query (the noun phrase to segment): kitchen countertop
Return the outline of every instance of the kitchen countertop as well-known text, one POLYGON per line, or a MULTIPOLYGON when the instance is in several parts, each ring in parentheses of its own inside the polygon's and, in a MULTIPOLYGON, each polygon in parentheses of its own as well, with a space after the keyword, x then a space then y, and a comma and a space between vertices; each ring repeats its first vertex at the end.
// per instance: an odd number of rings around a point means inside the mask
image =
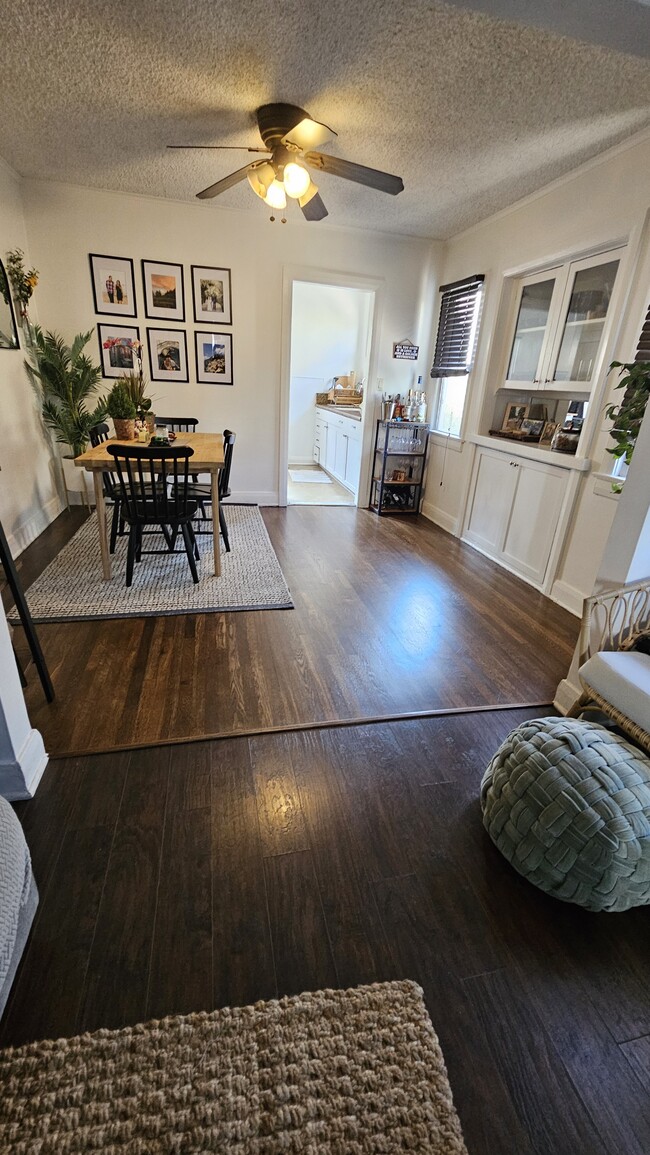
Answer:
POLYGON ((326 413, 331 413, 345 416, 352 420, 361 421, 361 408, 357 406, 352 406, 348 405, 338 406, 336 404, 326 405, 320 405, 315 406, 326 413))

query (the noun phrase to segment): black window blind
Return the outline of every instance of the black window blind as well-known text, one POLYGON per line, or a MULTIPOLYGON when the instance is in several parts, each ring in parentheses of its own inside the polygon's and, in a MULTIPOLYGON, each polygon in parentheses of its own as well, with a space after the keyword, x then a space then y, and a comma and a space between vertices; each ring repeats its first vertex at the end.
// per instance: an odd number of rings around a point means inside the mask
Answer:
POLYGON ((649 306, 642 328, 637 349, 634 359, 635 362, 650 362, 650 308, 649 306))
POLYGON ((484 275, 476 275, 469 278, 440 287, 442 297, 434 358, 430 377, 437 378, 464 375, 471 369, 475 352, 478 325, 474 326, 475 317, 484 280, 484 275))

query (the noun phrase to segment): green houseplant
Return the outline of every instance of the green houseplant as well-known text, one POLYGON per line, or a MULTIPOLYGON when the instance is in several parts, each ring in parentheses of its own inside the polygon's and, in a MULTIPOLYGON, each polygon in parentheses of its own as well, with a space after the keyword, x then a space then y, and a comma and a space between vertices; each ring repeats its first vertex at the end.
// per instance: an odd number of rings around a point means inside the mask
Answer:
POLYGON ((32 344, 25 364, 31 380, 40 396, 43 419, 47 427, 53 431, 56 441, 69 447, 69 456, 76 457, 88 447, 90 428, 104 420, 107 411, 105 399, 94 394, 101 377, 101 371, 83 351, 92 334, 92 330, 77 335, 69 347, 58 334, 44 331, 37 325, 32 328, 32 344))
POLYGON ((607 452, 617 459, 622 458, 629 466, 650 395, 650 362, 641 362, 623 363, 615 361, 610 364, 610 370, 619 369, 621 377, 615 389, 623 389, 624 393, 620 404, 611 404, 606 407, 606 417, 614 422, 610 434, 615 443, 614 447, 608 448, 607 452))
POLYGON ((108 396, 107 403, 108 414, 113 419, 116 437, 121 440, 132 440, 135 433, 135 420, 137 413, 137 407, 129 388, 127 382, 124 378, 120 378, 113 386, 108 396))

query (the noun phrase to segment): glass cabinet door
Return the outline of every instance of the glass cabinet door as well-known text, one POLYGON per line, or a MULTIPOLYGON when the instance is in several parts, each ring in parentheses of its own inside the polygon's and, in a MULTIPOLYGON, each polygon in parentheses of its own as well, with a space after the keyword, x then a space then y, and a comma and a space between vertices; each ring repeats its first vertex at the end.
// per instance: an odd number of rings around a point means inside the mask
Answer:
POLYGON ((600 343, 619 262, 617 259, 604 263, 578 268, 573 275, 559 350, 553 374, 549 381, 556 383, 590 383, 600 343))
POLYGON ((513 341, 506 378, 508 384, 517 383, 538 384, 540 377, 540 364, 544 350, 552 299, 556 283, 555 275, 542 280, 532 281, 524 284, 521 294, 513 341))

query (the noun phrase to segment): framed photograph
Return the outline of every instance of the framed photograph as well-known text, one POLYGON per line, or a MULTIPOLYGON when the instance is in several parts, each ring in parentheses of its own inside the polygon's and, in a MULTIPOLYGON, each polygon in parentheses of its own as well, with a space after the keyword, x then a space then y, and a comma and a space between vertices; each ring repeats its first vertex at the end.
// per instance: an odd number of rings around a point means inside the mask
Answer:
POLYGON ((197 378, 197 382, 202 383, 229 385, 233 385, 232 346, 232 334, 212 331, 196 331, 195 336, 195 347, 197 378))
POLYGON ((161 319, 169 321, 185 321, 185 316, 183 271, 182 265, 163 262, 156 262, 142 259, 142 270, 146 317, 150 319, 161 319))
POLYGON ((502 431, 512 431, 520 429, 522 421, 528 416, 529 406, 525 404, 515 403, 511 403, 506 406, 502 427, 502 431))
POLYGON ((403 470, 396 469, 392 471, 391 480, 393 482, 406 482, 406 472, 403 470))
POLYGON ((188 369, 186 335, 184 330, 173 330, 148 328, 147 332, 150 366, 151 381, 166 381, 189 382, 188 369))
POLYGON ((105 378, 117 378, 128 372, 137 371, 138 367, 136 357, 132 347, 132 341, 140 341, 140 332, 138 327, 126 327, 118 324, 104 323, 97 326, 102 369, 102 373, 105 378))
POLYGON ((231 286, 231 269, 198 266, 191 266, 195 323, 219 324, 232 325, 231 286))
POLYGON ((95 310, 96 314, 108 314, 135 317, 137 313, 136 305, 133 261, 129 258, 95 254, 89 254, 95 310))
POLYGON ((540 440, 542 442, 551 442, 558 427, 558 423, 550 421, 545 421, 540 440))
POLYGON ((526 437, 540 439, 545 423, 543 419, 530 419, 526 418, 521 421, 520 430, 526 437))

